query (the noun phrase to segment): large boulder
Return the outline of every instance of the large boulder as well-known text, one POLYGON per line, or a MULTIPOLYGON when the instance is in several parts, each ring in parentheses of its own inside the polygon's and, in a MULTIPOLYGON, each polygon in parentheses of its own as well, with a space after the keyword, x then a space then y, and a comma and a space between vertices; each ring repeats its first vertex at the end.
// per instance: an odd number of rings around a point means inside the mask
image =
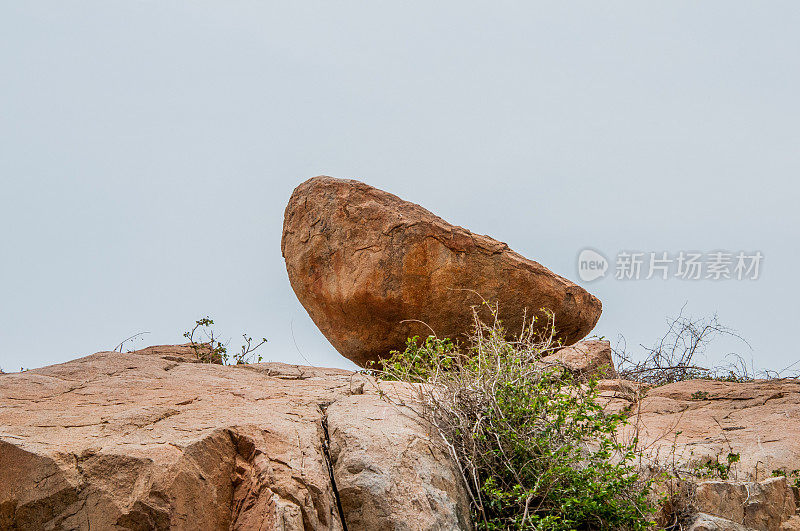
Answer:
POLYGON ((498 305, 500 317, 509 333, 519 332, 525 318, 539 317, 540 326, 547 321, 542 310, 553 311, 558 335, 565 345, 581 340, 593 327, 601 314, 601 302, 585 290, 539 264, 512 251, 506 244, 448 223, 422 207, 355 180, 315 177, 296 187, 285 210, 282 251, 293 290, 317 326, 339 352, 361 366, 388 355, 391 350, 402 350, 408 337, 431 335, 463 339, 473 326, 472 306, 486 302, 498 305))

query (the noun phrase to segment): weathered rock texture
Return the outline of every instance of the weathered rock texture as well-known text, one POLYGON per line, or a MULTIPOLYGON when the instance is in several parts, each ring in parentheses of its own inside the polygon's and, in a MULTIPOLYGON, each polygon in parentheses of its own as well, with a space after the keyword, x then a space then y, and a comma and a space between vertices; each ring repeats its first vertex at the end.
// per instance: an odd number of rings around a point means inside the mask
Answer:
POLYGON ((704 380, 690 380, 650 389, 639 402, 630 404, 634 422, 626 429, 630 433, 637 429, 639 438, 653 461, 685 463, 689 466, 699 466, 708 461, 726 462, 728 453, 739 453, 741 461, 735 465, 733 472, 737 480, 760 481, 771 476, 774 470, 783 470, 787 473, 800 468, 800 381, 785 379, 739 383, 704 380))
POLYGON ((781 524, 796 514, 794 494, 785 477, 773 477, 761 482, 711 481, 700 482, 697 486, 695 497, 695 508, 701 512, 720 517, 759 531, 770 531, 780 528, 781 524))
POLYGON ((787 485, 785 477, 771 478, 774 470, 789 474, 800 468, 800 381, 789 379, 740 383, 704 380, 690 380, 645 390, 640 395, 620 393, 613 398, 605 397, 616 410, 629 409, 631 423, 622 430, 622 438, 638 436, 645 461, 658 470, 678 468, 687 477, 709 473, 708 463, 727 465, 729 454, 738 454, 740 461, 732 465, 728 480, 699 482, 693 505, 699 514, 690 528, 695 531, 716 530, 722 531, 783 530, 800 529, 800 519, 794 515, 796 506, 793 491, 787 485))
MULTIPOLYGON (((413 402, 408 386, 394 382, 379 382, 356 372, 270 363, 234 367, 197 363, 187 346, 150 347, 133 353, 104 352, 62 364, 26 372, 0 375, 0 529, 41 530, 72 529, 238 529, 335 529, 453 530, 470 528, 467 494, 455 464, 411 410, 413 402)), ((599 392, 606 409, 629 412, 631 423, 620 431, 622 438, 638 434, 646 462, 657 469, 677 466, 686 476, 703 471, 703 462, 725 461, 729 452, 741 455, 726 481, 699 481, 689 503, 698 514, 687 528, 696 530, 800 530, 794 491, 783 477, 771 478, 772 470, 800 470, 800 383, 796 379, 742 383, 692 380, 655 388, 619 379, 600 380, 599 392)), ((584 349, 586 367, 603 367, 604 348, 584 349)))
POLYGON ((421 207, 358 181, 317 176, 299 185, 292 194, 285 212, 282 246, 291 286, 315 323, 338 351, 361 366, 388 355, 391 350, 403 350, 407 337, 431 335, 431 329, 440 337, 463 338, 473 325, 471 306, 480 304, 482 299, 499 306, 500 316, 509 332, 518 333, 524 316, 542 315, 542 308, 554 312, 556 328, 566 345, 583 338, 593 327, 601 314, 601 302, 580 287, 514 252, 504 243, 450 224, 421 207))
POLYGON ((431 445, 429 439, 420 435, 426 432, 411 411, 406 408, 399 409, 376 397, 352 396, 337 401, 328 408, 328 422, 330 426, 331 455, 338 489, 349 529, 378 529, 377 523, 391 524, 380 528, 400 530, 419 530, 468 529, 470 525, 464 508, 469 505, 464 491, 452 487, 461 483, 459 472, 445 450, 431 445))
POLYGON ((687 530, 689 531, 753 531, 745 526, 729 520, 704 513, 698 513, 687 530))
MULTIPOLYGON (((774 471, 782 471, 796 479, 800 465, 800 381, 792 379, 744 382, 693 380, 656 387, 620 379, 605 379, 598 382, 599 397, 607 411, 628 411, 630 423, 621 430, 622 439, 638 436, 645 463, 653 465, 654 471, 679 469, 684 477, 702 476, 711 472, 706 463, 728 464, 728 454, 738 454, 740 461, 731 466, 728 480, 698 480, 690 505, 698 514, 689 528, 696 531, 711 530, 783 530, 800 529, 800 519, 796 515, 796 489, 788 484, 786 477, 771 477, 774 471)), ((545 360, 563 365, 577 374, 598 377, 615 373, 608 345, 600 341, 582 341, 557 352, 545 360)))
POLYGON ((616 378, 616 373, 612 357, 612 349, 608 340, 585 340, 561 349, 541 359, 544 363, 561 365, 574 374, 579 377, 616 378))
POLYGON ((374 381, 350 371, 301 367, 274 363, 235 367, 193 363, 184 346, 151 348, 132 353, 104 352, 62 364, 21 373, 0 375, 0 529, 41 530, 54 529, 173 529, 178 530, 217 529, 263 530, 342 529, 342 515, 349 529, 467 529, 469 512, 462 483, 446 454, 433 443, 425 430, 402 411, 378 399, 374 381))
MULTIPOLYGON (((704 513, 698 513, 688 528, 688 531, 756 531, 757 528, 749 527, 724 518, 722 518, 704 513)), ((771 531, 775 530, 782 531, 795 531, 800 530, 800 517, 794 516, 783 522, 779 527, 768 528, 771 531)))

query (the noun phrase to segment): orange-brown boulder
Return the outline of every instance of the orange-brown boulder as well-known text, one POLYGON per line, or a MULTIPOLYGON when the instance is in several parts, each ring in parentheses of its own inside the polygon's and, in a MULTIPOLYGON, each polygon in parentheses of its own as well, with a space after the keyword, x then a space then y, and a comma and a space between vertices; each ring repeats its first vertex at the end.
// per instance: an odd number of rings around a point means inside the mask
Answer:
POLYGON ((471 307, 485 301, 499 306, 499 316, 510 333, 518 332, 526 315, 542 317, 545 309, 554 313, 557 332, 565 344, 572 344, 587 335, 600 317, 602 303, 585 290, 535 262, 515 253, 504 243, 450 224, 418 205, 358 181, 316 176, 296 187, 285 210, 282 251, 293 290, 317 326, 339 352, 360 366, 389 355, 390 350, 402 350, 408 337, 431 335, 462 340, 474 325, 471 307))

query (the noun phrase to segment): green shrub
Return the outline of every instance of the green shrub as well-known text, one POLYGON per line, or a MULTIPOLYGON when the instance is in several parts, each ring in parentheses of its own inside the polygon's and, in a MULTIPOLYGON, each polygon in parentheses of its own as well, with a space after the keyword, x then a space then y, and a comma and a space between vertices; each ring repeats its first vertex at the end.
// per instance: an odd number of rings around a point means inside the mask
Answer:
POLYGON ((731 452, 726 455, 725 462, 720 461, 720 455, 715 456, 714 460, 708 460, 695 466, 690 474, 699 479, 713 479, 728 480, 732 471, 740 460, 740 454, 731 452))
POLYGON ((582 383, 565 371, 537 362, 542 355, 555 350, 554 335, 535 334, 529 325, 514 340, 509 340, 499 321, 487 325, 475 318, 475 332, 464 349, 444 338, 410 339, 404 352, 393 352, 377 372, 380 377, 414 384, 420 406, 418 413, 438 430, 460 466, 471 497, 475 526, 485 530, 516 529, 553 530, 650 529, 655 525, 651 518, 656 509, 647 502, 650 484, 639 477, 633 464, 635 441, 627 445, 616 440, 617 427, 625 420, 622 414, 606 413, 598 401, 596 382, 582 383))
POLYGON ((772 476, 777 477, 784 476, 795 489, 800 489, 800 470, 796 469, 789 471, 785 469, 777 469, 772 471, 772 476))

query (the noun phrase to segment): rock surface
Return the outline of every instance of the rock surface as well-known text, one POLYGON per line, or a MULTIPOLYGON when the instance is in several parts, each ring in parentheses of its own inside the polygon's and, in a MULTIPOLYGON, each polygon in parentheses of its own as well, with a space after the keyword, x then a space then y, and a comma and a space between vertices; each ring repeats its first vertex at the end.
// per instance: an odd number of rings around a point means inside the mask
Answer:
POLYGON ((328 408, 328 424, 335 427, 330 430, 331 453, 338 490, 349 529, 440 530, 469 529, 468 502, 464 492, 453 487, 461 482, 460 474, 446 451, 431 445, 428 437, 423 436, 427 431, 408 408, 399 408, 376 397, 351 396, 337 401, 328 408))
POLYGON ((432 330, 440 337, 463 338, 474 324, 470 306, 480 305, 482 299, 499 306, 499 311, 507 330, 518 333, 524 315, 540 315, 543 307, 555 313, 555 324, 566 345, 580 340, 593 328, 601 313, 600 301, 580 287, 552 272, 543 266, 510 250, 506 244, 450 224, 421 207, 358 181, 317 176, 299 185, 292 194, 285 212, 282 242, 282 250, 292 288, 317 326, 339 352, 361 366, 388 355, 391 350, 403 350, 408 336, 429 336, 432 330))
POLYGON ((750 529, 761 531, 771 531, 779 528, 783 522, 795 515, 796 509, 794 494, 785 477, 773 477, 761 482, 705 481, 698 483, 695 496, 695 506, 697 510, 741 524, 750 529))
MULTIPOLYGON (((189 343, 178 345, 160 345, 152 346, 136 351, 137 355, 148 355, 160 357, 166 360, 171 361, 198 363, 202 363, 201 356, 210 359, 212 354, 211 347, 208 343, 204 343, 194 344, 189 343)), ((218 359, 213 362, 217 364, 222 364, 222 359, 218 359)))
POLYGON ((545 363, 561 365, 578 377, 591 377, 613 379, 617 377, 612 356, 612 349, 608 340, 585 340, 561 349, 550 355, 544 357, 540 360, 545 363))
POLYGON ((271 364, 228 366, 192 363, 182 346, 152 348, 133 353, 105 352, 50 367, 0 376, 0 529, 40 530, 55 529, 240 529, 343 529, 342 518, 353 529, 422 529, 463 529, 469 515, 463 487, 446 455, 430 441, 426 431, 396 408, 387 407, 378 399, 374 381, 350 371, 271 364))
MULTIPOLYGON (((622 430, 622 438, 638 436, 645 460, 657 470, 680 470, 685 477, 701 476, 714 472, 717 463, 726 468, 729 455, 738 455, 739 460, 730 466, 727 480, 699 482, 694 507, 701 513, 690 528, 696 531, 709 530, 781 530, 800 529, 800 521, 795 515, 794 494, 783 477, 772 478, 773 470, 790 474, 800 467, 800 381, 791 378, 767 381, 733 382, 706 380, 690 380, 648 389, 640 400, 633 398, 627 402, 631 423, 622 430)), ((619 404, 609 402, 619 410, 619 404)))
MULTIPOLYGON (((104 352, 62 364, 26 372, 0 375, 0 529, 180 529, 345 529, 470 529, 467 494, 454 462, 414 414, 407 387, 349 371, 273 363, 233 366, 196 363, 185 345, 146 348, 132 353, 104 352)), ((607 409, 628 412, 631 422, 620 434, 624 437, 638 435, 650 465, 676 465, 688 475, 703 473, 706 461, 726 463, 727 454, 738 453, 741 459, 729 472, 730 480, 698 481, 690 504, 698 513, 689 528, 696 530, 800 530, 794 491, 783 477, 771 478, 772 470, 800 470, 800 382, 792 379, 741 383, 695 380, 655 388, 615 378, 598 382, 600 397, 607 409)))
POLYGON ((745 526, 729 520, 705 513, 698 513, 689 527, 687 531, 754 531, 745 526))
POLYGON ((684 381, 650 389, 641 401, 631 406, 634 422, 626 430, 629 434, 638 429, 638 435, 650 459, 657 462, 670 462, 674 459, 690 467, 700 467, 708 461, 726 463, 728 454, 739 454, 740 460, 732 469, 731 478, 743 481, 761 481, 772 476, 773 470, 782 470, 788 473, 800 467, 800 381, 786 379, 740 383, 705 380, 684 381))

